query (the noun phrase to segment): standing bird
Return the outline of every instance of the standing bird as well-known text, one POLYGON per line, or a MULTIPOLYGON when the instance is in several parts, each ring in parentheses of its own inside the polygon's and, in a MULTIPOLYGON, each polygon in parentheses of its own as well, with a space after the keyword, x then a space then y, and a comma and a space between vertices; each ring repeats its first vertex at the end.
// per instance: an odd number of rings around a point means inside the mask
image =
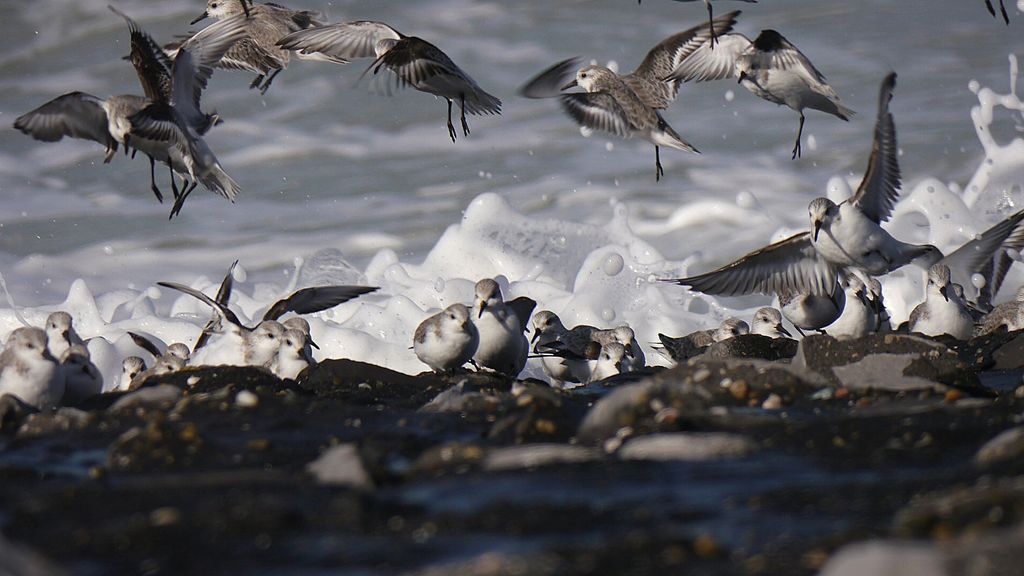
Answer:
POLYGON ((595 382, 606 379, 624 372, 630 371, 625 361, 627 353, 626 348, 621 344, 617 342, 609 342, 601 347, 600 353, 591 372, 590 378, 589 382, 595 382))
POLYGON ((750 333, 750 327, 746 322, 737 318, 727 318, 715 329, 699 330, 681 337, 675 338, 659 333, 658 337, 664 347, 664 351, 673 361, 680 362, 699 354, 714 343, 730 339, 740 335, 744 335, 750 333))
POLYGON ((12 394, 22 401, 40 410, 47 410, 59 405, 65 390, 65 379, 56 360, 48 350, 46 333, 42 329, 21 326, 10 333, 0 357, 0 397, 4 394, 12 394))
POLYGON ((793 160, 801 155, 801 138, 805 119, 803 109, 810 108, 830 114, 847 121, 855 112, 842 105, 838 95, 807 57, 775 30, 765 29, 752 43, 744 34, 734 33, 719 37, 717 49, 712 50, 710 44, 699 47, 669 75, 670 79, 688 81, 706 81, 735 77, 748 91, 761 98, 779 105, 786 105, 800 114, 798 133, 792 155, 793 160))
POLYGON ((476 351, 472 358, 479 366, 503 373, 515 378, 525 366, 529 350, 529 345, 523 333, 523 322, 512 308, 503 301, 501 290, 496 281, 488 278, 478 281, 475 287, 475 300, 472 310, 472 319, 479 334, 479 343, 476 351))
MULTIPOLYGON (((457 101, 461 109, 461 123, 464 136, 471 134, 465 115, 501 114, 501 101, 481 88, 442 51, 432 44, 418 37, 406 36, 387 24, 375 21, 354 21, 311 28, 290 34, 277 42, 278 46, 306 55, 319 54, 339 62, 357 58, 376 57, 359 78, 371 70, 375 76, 383 67, 392 72, 395 88, 410 86, 417 90, 443 98, 448 102, 447 128, 452 141, 456 142, 456 132, 451 117, 453 101, 457 101)), ((392 84, 384 84, 388 94, 392 84)))
MULTIPOLYGON (((244 14, 247 18, 245 35, 238 43, 231 47, 217 66, 221 68, 248 71, 258 74, 251 84, 249 89, 259 89, 261 94, 265 94, 276 76, 289 65, 291 53, 277 46, 277 42, 290 33, 322 25, 314 11, 292 10, 275 3, 250 3, 245 0, 208 0, 206 10, 189 24, 195 24, 207 18, 224 19, 244 14)), ((298 55, 301 59, 326 60, 341 64, 348 63, 343 59, 298 55)), ((181 43, 174 43, 163 46, 172 58, 181 43)))
POLYGON ((73 318, 69 313, 62 311, 59 311, 49 314, 46 320, 44 329, 47 336, 47 346, 54 358, 62 358, 66 351, 73 345, 85 345, 84 341, 78 334, 73 325, 73 318))
POLYGON ((845 305, 841 315, 836 321, 828 325, 826 332, 831 336, 842 339, 849 339, 861 337, 877 330, 879 316, 869 294, 866 284, 855 274, 849 273, 841 281, 845 295, 845 305))
POLYGON ((750 326, 750 333, 761 335, 771 338, 792 338, 790 332, 786 330, 782 323, 782 314, 778 309, 770 307, 762 307, 756 311, 750 326))
POLYGON ((459 369, 473 357, 479 344, 479 333, 470 316, 470 310, 463 304, 457 303, 449 306, 440 312, 427 318, 417 326, 414 335, 413 348, 417 358, 436 372, 449 372, 459 369))
MULTIPOLYGON (((711 36, 712 48, 717 42, 718 31, 714 30, 714 18, 711 0, 702 0, 706 7, 708 13, 709 25, 711 28, 711 36)), ((751 3, 756 3, 758 0, 736 0, 751 3)), ((674 0, 678 2, 693 2, 697 0, 674 0)), ((638 0, 638 4, 642 4, 642 0, 638 0)))
POLYGON ((660 159, 660 145, 699 154, 697 149, 680 137, 661 115, 659 110, 667 108, 676 97, 681 82, 668 77, 685 59, 702 46, 708 44, 713 34, 712 27, 724 32, 731 29, 741 11, 734 11, 669 37, 650 50, 641 64, 630 74, 620 75, 605 67, 590 65, 580 68, 578 58, 569 59, 556 64, 538 75, 520 89, 520 94, 529 98, 558 97, 566 113, 584 128, 608 132, 627 140, 638 135, 654 144, 656 153, 656 181, 664 174, 660 159), (562 91, 577 86, 585 92, 566 93, 562 91))
POLYGON ((778 296, 780 309, 783 316, 792 323, 802 337, 805 330, 816 330, 822 333, 824 327, 829 325, 836 321, 844 311, 846 302, 846 295, 842 287, 835 283, 831 291, 824 294, 818 294, 808 291, 779 291, 778 296))
POLYGON ((290 380, 295 380, 301 372, 312 364, 305 351, 308 345, 308 335, 297 329, 287 329, 274 359, 270 367, 272 372, 281 379, 290 380))
POLYGON ((1018 289, 1013 300, 996 305, 993 309, 980 320, 978 335, 986 335, 1005 329, 1010 332, 1024 329, 1024 285, 1018 289))
POLYGON ((949 266, 938 262, 929 269, 925 301, 914 308, 909 317, 909 330, 931 336, 938 336, 946 334, 965 341, 972 337, 974 329, 973 317, 963 301, 954 289, 954 285, 951 281, 949 266))
POLYGON ((557 314, 548 310, 543 310, 536 313, 532 319, 534 334, 531 340, 534 353, 540 353, 542 366, 549 377, 560 382, 577 383, 589 382, 591 367, 588 356, 588 345, 592 343, 591 334, 598 329, 588 325, 578 325, 571 329, 566 328, 557 314))
POLYGON ((89 398, 103 392, 103 378, 98 369, 91 360, 89 351, 84 345, 76 344, 66 349, 60 360, 61 370, 65 379, 65 390, 62 403, 68 405, 75 405, 89 398))

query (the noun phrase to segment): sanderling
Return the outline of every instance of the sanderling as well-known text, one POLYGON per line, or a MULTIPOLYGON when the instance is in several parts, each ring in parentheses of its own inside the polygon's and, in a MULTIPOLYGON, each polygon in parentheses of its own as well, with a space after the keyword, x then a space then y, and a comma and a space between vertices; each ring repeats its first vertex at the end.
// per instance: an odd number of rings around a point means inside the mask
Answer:
POLYGON ((979 321, 978 335, 986 335, 1004 329, 1008 331, 1014 331, 1024 329, 1024 285, 1018 289, 1013 300, 996 305, 993 309, 979 321))
MULTIPOLYGON (((1009 26, 1009 16, 1004 4, 1004 0, 999 0, 1000 11, 1005 23, 1009 26)), ((985 0, 985 3, 988 10, 993 17, 996 17, 996 12, 992 0, 985 0)))
POLYGON ((659 333, 658 337, 670 359, 680 362, 703 352, 706 348, 714 343, 726 340, 744 334, 748 334, 750 329, 748 323, 737 318, 726 318, 716 329, 699 330, 681 337, 675 338, 659 333))
POLYGON ((310 359, 306 354, 305 350, 307 346, 308 336, 299 329, 286 329, 284 335, 270 368, 275 375, 282 379, 295 380, 302 371, 311 365, 310 359))
POLYGON ((42 329, 28 327, 22 327, 14 330, 8 337, 3 351, 0 355, 0 395, 12 394, 22 401, 40 410, 47 410, 59 405, 65 390, 65 379, 56 360, 47 349, 47 335, 42 329))
POLYGON ((172 170, 191 178, 193 182, 176 195, 170 214, 171 219, 181 211, 185 200, 199 183, 233 202, 241 188, 224 170, 202 136, 217 121, 217 115, 201 113, 199 99, 216 64, 233 44, 245 36, 245 18, 241 16, 222 20, 206 28, 194 36, 179 49, 173 61, 169 60, 157 43, 131 18, 111 7, 112 11, 122 16, 128 24, 132 44, 130 57, 150 104, 129 118, 130 126, 124 136, 125 143, 171 165, 172 170))
POLYGON ((633 329, 626 325, 622 325, 614 328, 603 330, 595 330, 590 334, 590 338, 603 346, 608 343, 616 342, 622 345, 625 349, 626 356, 624 363, 627 371, 635 371, 646 367, 646 359, 643 351, 636 339, 633 329))
POLYGON ((103 378, 98 369, 91 361, 89 351, 84 345, 74 344, 67 348, 60 359, 60 368, 65 380, 65 388, 62 403, 68 405, 75 405, 91 397, 103 392, 103 378))
MULTIPOLYGON (((674 100, 679 88, 678 80, 665 78, 688 56, 711 39, 711 23, 704 23, 669 37, 650 50, 642 63, 632 73, 622 76, 603 66, 589 65, 579 69, 580 59, 573 58, 558 63, 533 78, 520 89, 520 95, 531 98, 559 97, 565 112, 584 128, 605 131, 626 139, 639 136, 654 144, 656 153, 656 181, 664 174, 660 159, 660 145, 691 152, 700 153, 697 149, 680 137, 662 117, 659 110, 666 108, 674 100), (563 91, 576 86, 582 88, 585 92, 564 93, 563 91)), ((740 12, 734 11, 715 19, 712 24, 724 32, 731 28, 740 12)))
POLYGON ((417 358, 436 372, 447 372, 459 369, 474 356, 480 341, 480 336, 476 326, 470 316, 470 311, 464 304, 456 303, 422 321, 417 327, 414 334, 413 348, 417 358))
MULTIPOLYGON (((447 128, 451 139, 455 143, 457 134, 451 119, 453 101, 459 102, 461 110, 461 123, 464 136, 470 134, 465 114, 501 114, 501 101, 485 91, 466 73, 462 70, 439 48, 421 38, 406 36, 387 24, 375 21, 357 21, 327 25, 294 32, 278 41, 277 45, 306 55, 319 54, 341 60, 371 57, 376 58, 363 73, 361 77, 371 70, 375 76, 382 67, 393 72, 394 87, 412 86, 414 89, 446 99, 448 106, 447 128)), ((384 83, 385 93, 390 93, 392 84, 384 83)))
MULTIPOLYGON (((325 25, 314 11, 292 10, 276 3, 247 4, 246 0, 208 0, 206 10, 189 24, 195 24, 207 18, 223 19, 244 14, 249 17, 246 21, 246 35, 235 45, 231 47, 217 65, 221 68, 252 72, 258 75, 250 85, 250 89, 259 89, 262 95, 266 93, 275 77, 289 65, 291 52, 277 46, 277 42, 292 32, 325 25)), ((344 65, 348 60, 318 55, 314 57, 300 54, 300 59, 326 60, 344 65)), ((174 56, 181 43, 177 42, 163 46, 170 56, 174 56)))
POLYGON ((311 331, 311 327, 308 321, 298 316, 293 316, 283 321, 282 324, 287 330, 297 330, 302 333, 305 337, 303 341, 303 356, 308 364, 312 365, 316 363, 312 351, 314 348, 319 349, 319 347, 312 338, 311 331))
POLYGON ((127 119, 149 104, 149 100, 141 96, 129 95, 118 95, 102 99, 87 93, 76 91, 60 96, 15 119, 14 128, 40 141, 52 142, 61 140, 64 136, 95 141, 105 146, 104 163, 109 163, 117 150, 119 144, 124 144, 123 135, 115 126, 127 124, 127 119))
POLYGON ((791 322, 800 334, 804 336, 804 330, 815 330, 820 331, 840 317, 845 307, 846 301, 845 291, 838 284, 834 284, 830 291, 820 295, 811 292, 797 291, 779 291, 778 296, 780 308, 784 317, 791 322))
POLYGON ((492 279, 484 279, 477 282, 475 289, 475 298, 471 317, 479 333, 479 343, 476 351, 472 358, 478 365, 515 377, 521 372, 525 365, 529 350, 529 345, 522 329, 524 322, 503 300, 499 285, 492 279))
POLYGON ((891 72, 882 83, 873 147, 865 175, 856 193, 839 205, 826 198, 817 198, 810 203, 808 211, 813 231, 799 233, 748 254, 736 261, 711 272, 673 281, 705 293, 720 295, 740 295, 754 292, 787 294, 791 296, 806 294, 822 296, 832 293, 840 270, 850 267, 859 269, 870 275, 881 275, 914 261, 930 266, 943 257, 935 246, 906 244, 894 238, 879 225, 888 219, 899 193, 900 180, 894 124, 888 106, 896 74, 891 72))
POLYGON ((750 326, 750 333, 766 336, 774 339, 783 337, 792 338, 792 336, 782 324, 782 314, 778 309, 771 307, 762 307, 756 311, 750 326))
POLYGON ((867 290, 867 298, 875 319, 873 331, 881 333, 892 331, 891 319, 888 311, 884 303, 882 285, 876 278, 868 277, 865 282, 867 290))
POLYGON ((974 329, 974 321, 965 304, 954 290, 951 282, 949 266, 938 262, 929 269, 925 301, 914 308, 910 314, 908 327, 910 331, 932 336, 947 334, 961 340, 967 340, 972 337, 974 329))
POLYGON ((548 310, 543 310, 536 313, 532 319, 534 333, 531 339, 534 353, 541 354, 542 367, 549 377, 560 382, 583 383, 589 381, 591 369, 588 346, 592 341, 590 336, 597 328, 587 325, 578 325, 570 330, 566 328, 557 314, 548 310))
POLYGON ((244 326, 233 311, 199 291, 187 286, 172 282, 158 282, 158 285, 174 289, 194 297, 210 306, 215 312, 217 318, 214 332, 220 336, 198 351, 194 351, 189 360, 190 364, 201 365, 270 366, 285 332, 284 328, 279 322, 272 320, 263 320, 254 329, 244 326))
POLYGON ((794 159, 801 155, 801 139, 805 118, 803 110, 807 108, 818 110, 848 121, 855 112, 841 104, 838 94, 827 82, 825 78, 801 52, 776 31, 764 29, 753 42, 741 33, 731 33, 718 37, 718 45, 712 51, 710 43, 698 48, 674 70, 668 78, 686 81, 707 81, 734 77, 750 92, 767 101, 787 106, 799 113, 799 128, 792 155, 794 159))
POLYGON ((855 274, 851 273, 845 275, 841 282, 845 296, 845 306, 839 318, 834 322, 828 325, 825 330, 828 335, 842 339, 850 339, 860 337, 876 331, 878 324, 878 314, 869 298, 867 287, 860 277, 855 274))
MULTIPOLYGON (((709 26, 711 33, 711 40, 712 46, 717 43, 717 36, 721 33, 723 33, 727 30, 716 30, 714 27, 714 20, 713 9, 711 4, 711 0, 702 0, 706 6, 708 14, 709 26)), ((741 1, 749 3, 755 3, 759 0, 735 0, 737 1, 741 1)), ((674 0, 678 2, 693 2, 697 0, 674 0)), ((642 4, 642 0, 638 0, 638 4, 642 4)))
POLYGON ((54 358, 60 359, 71 345, 85 345, 84 341, 78 334, 74 328, 72 316, 68 313, 63 311, 57 311, 48 315, 45 324, 45 330, 47 337, 47 346, 54 358))
POLYGON ((132 382, 136 377, 147 369, 144 359, 138 356, 130 356, 122 359, 122 371, 117 383, 111 391, 127 391, 131 389, 132 382))
POLYGON ((621 373, 630 371, 625 363, 625 359, 627 354, 625 346, 617 342, 610 342, 601 346, 601 351, 592 369, 589 381, 596 382, 617 375, 621 373))

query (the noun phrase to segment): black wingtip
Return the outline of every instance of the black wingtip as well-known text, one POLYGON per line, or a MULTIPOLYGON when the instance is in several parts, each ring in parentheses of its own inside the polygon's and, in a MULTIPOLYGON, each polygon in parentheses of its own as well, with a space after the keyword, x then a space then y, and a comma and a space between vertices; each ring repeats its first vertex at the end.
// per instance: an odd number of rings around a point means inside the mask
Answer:
POLYGON ((770 52, 778 50, 784 47, 787 41, 780 33, 772 29, 764 29, 753 42, 753 44, 756 50, 764 52, 770 52))

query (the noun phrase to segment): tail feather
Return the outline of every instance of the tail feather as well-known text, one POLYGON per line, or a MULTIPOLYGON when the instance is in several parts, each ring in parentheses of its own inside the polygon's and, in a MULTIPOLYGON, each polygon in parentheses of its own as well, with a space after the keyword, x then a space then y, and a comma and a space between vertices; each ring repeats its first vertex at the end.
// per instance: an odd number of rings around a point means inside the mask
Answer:
POLYGON ((698 149, 683 139, 659 114, 658 117, 658 125, 656 129, 651 130, 651 140, 657 146, 664 146, 700 154, 698 149))

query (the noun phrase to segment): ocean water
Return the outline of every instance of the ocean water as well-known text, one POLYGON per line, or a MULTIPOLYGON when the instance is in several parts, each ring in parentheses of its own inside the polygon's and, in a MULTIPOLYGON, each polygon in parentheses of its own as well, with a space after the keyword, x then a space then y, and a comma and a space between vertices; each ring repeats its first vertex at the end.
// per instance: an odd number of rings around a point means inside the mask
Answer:
MULTIPOLYGON (((555 61, 576 55, 628 71, 662 38, 703 21, 704 5, 660 0, 563 0, 558 2, 465 0, 289 1, 289 7, 320 10, 330 20, 376 19, 434 42, 504 104, 502 116, 469 117, 472 135, 451 144, 445 126, 445 102, 411 90, 384 98, 355 83, 368 61, 342 66, 293 60, 264 97, 249 89, 250 73, 218 71, 203 101, 226 119, 206 140, 244 190, 235 205, 199 188, 173 222, 148 189, 148 162, 119 156, 104 166, 102 146, 84 140, 38 143, 9 127, 17 116, 65 92, 80 90, 100 96, 141 92, 129 62, 127 29, 102 0, 0 3, 0 126, 0 255, 0 270, 19 311, 32 324, 56 308, 71 311, 83 337, 104 336, 89 346, 109 381, 116 376, 122 355, 139 353, 123 334, 138 329, 167 342, 193 340, 209 314, 199 303, 153 286, 163 279, 212 290, 235 258, 240 260, 233 306, 249 319, 296 287, 328 282, 371 283, 382 290, 311 319, 321 357, 349 357, 413 373, 426 369, 409 350, 415 325, 442 306, 471 299, 475 280, 497 275, 508 298, 527 294, 571 323, 631 324, 644 344, 657 341, 657 332, 679 335, 769 303, 769 297, 708 298, 656 280, 709 269, 807 226, 806 205, 815 196, 845 197, 857 185, 867 163, 879 82, 890 69, 899 73, 893 109, 899 136, 905 193, 889 228, 898 238, 953 248, 1024 205, 1024 125, 1012 55, 1024 53, 1024 1, 1011 8, 1011 26, 989 17, 982 1, 946 0, 762 0, 759 4, 716 2, 717 12, 741 8, 737 30, 753 37, 762 28, 776 28, 808 55, 857 115, 849 122, 808 110, 802 160, 790 160, 798 115, 758 99, 731 81, 684 86, 665 119, 703 154, 663 150, 666 177, 656 183, 651 144, 582 133, 554 102, 518 98, 516 88, 555 61)), ((114 2, 159 40, 169 40, 204 8, 197 0, 114 2)), ((882 280, 894 319, 902 320, 923 296, 920 270, 907 268, 882 280)), ((0 338, 20 323, 6 305, 0 312, 0 338)), ((1024 280, 1019 265, 1008 279, 1003 299, 1024 280)), ((158 184, 167 189, 167 172, 158 170, 158 184)))

